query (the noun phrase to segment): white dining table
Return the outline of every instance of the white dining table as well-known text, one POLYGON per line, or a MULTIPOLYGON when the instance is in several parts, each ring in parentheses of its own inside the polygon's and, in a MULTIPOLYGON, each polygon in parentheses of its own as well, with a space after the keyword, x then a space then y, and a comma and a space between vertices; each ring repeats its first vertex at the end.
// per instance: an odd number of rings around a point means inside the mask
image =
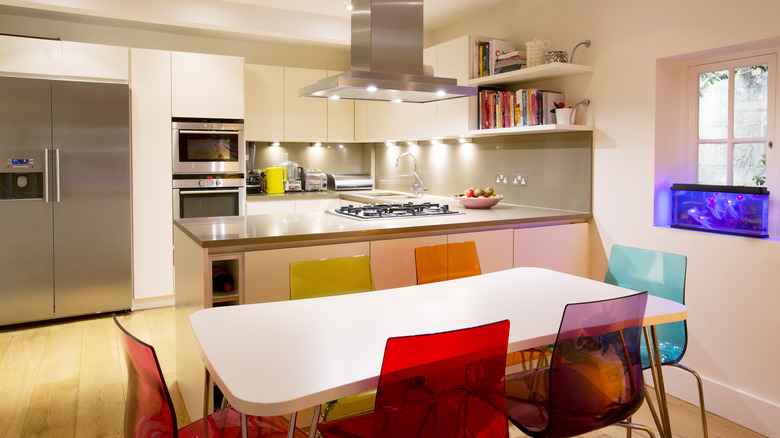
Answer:
MULTIPOLYGON (((189 318, 207 370, 232 406, 246 415, 270 416, 289 414, 377 386, 386 340, 390 337, 439 332, 480 325, 506 319, 510 319, 509 352, 554 343, 566 304, 615 298, 637 293, 631 290, 547 269, 523 267, 449 281, 362 293, 310 299, 210 308, 197 311, 189 318)), ((688 311, 683 304, 649 295, 644 320, 645 327, 686 319, 688 311)))

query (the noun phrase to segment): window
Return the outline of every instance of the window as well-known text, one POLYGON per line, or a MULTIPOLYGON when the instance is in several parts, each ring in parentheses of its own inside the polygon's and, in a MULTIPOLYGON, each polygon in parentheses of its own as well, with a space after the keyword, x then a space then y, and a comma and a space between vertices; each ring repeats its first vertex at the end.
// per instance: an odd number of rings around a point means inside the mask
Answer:
POLYGON ((691 116, 690 140, 693 167, 690 179, 701 184, 751 186, 765 186, 767 182, 767 157, 769 149, 773 147, 772 138, 774 129, 775 55, 766 55, 695 66, 690 68, 689 82, 692 93, 690 109, 695 113, 691 116))

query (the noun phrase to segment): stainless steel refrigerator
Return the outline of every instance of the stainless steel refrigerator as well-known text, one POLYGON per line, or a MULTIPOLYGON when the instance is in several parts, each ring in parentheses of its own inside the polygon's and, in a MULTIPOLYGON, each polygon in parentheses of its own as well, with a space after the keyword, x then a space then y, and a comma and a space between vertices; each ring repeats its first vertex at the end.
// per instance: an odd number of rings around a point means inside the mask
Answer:
POLYGON ((129 309, 132 301, 130 137, 130 119, 129 86, 122 84, 92 83, 7 77, 0 79, 0 325, 129 309))

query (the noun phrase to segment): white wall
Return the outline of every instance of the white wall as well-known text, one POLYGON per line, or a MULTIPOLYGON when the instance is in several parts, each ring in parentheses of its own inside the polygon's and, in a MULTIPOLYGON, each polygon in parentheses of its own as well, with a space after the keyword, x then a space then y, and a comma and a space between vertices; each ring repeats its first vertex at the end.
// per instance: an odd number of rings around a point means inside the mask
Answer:
MULTIPOLYGON (((495 36, 523 43, 534 38, 551 40, 551 50, 571 50, 578 41, 592 39, 592 47, 579 49, 574 62, 596 66, 592 77, 551 83, 575 94, 592 99, 586 119, 594 124, 594 222, 591 253, 591 277, 602 280, 610 247, 616 243, 688 255, 687 305, 690 340, 684 363, 697 370, 705 380, 706 405, 708 410, 770 436, 777 436, 780 429, 780 380, 774 367, 780 360, 775 334, 780 331, 780 242, 653 227, 656 132, 655 117, 664 108, 656 108, 656 59, 779 36, 780 3, 768 1, 697 0, 640 2, 617 0, 508 0, 503 13, 490 12, 436 33, 436 43, 468 33, 495 36)), ((666 372, 668 393, 693 401, 696 387, 688 377, 672 370, 666 372)), ((673 132, 665 138, 676 138, 673 132)))

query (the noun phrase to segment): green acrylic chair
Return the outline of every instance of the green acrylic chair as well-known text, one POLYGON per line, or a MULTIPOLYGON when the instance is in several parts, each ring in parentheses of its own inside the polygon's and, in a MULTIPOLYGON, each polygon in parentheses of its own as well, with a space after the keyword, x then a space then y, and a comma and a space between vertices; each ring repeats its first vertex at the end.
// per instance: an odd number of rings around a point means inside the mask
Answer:
POLYGON ((370 291, 374 290, 374 286, 369 258, 366 254, 359 256, 353 256, 297 262, 290 263, 290 299, 304 299, 370 291))
MULTIPOLYGON (((313 298, 363 292, 374 290, 374 286, 369 256, 361 255, 297 262, 291 262, 290 267, 290 296, 292 300, 313 298)), ((374 406, 376 389, 324 403, 321 407, 321 416, 323 420, 331 420, 359 414, 371 411, 374 406)))
MULTIPOLYGON (((647 291, 649 294, 685 304, 685 287, 687 264, 687 256, 618 245, 613 245, 604 282, 638 291, 647 291)), ((679 363, 684 356, 687 346, 687 321, 679 321, 656 326, 661 365, 672 366, 687 371, 695 377, 698 387, 704 438, 708 437, 702 380, 698 373, 692 369, 679 363)), ((646 331, 641 344, 642 365, 645 370, 651 366, 645 339, 646 331)))

